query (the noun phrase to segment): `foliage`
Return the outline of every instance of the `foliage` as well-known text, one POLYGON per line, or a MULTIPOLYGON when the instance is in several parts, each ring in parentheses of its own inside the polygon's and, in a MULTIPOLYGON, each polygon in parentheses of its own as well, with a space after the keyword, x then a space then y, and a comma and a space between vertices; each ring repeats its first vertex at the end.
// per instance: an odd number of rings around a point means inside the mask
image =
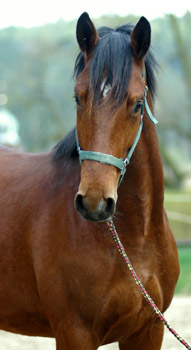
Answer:
POLYGON ((190 164, 188 168, 187 164, 191 156, 190 141, 191 137, 191 68, 190 62, 191 56, 191 40, 190 33, 191 13, 187 12, 183 18, 178 19, 174 15, 170 15, 166 18, 169 30, 164 27, 165 32, 167 33, 167 42, 164 37, 164 43, 167 55, 162 62, 162 67, 165 67, 165 74, 161 74, 159 78, 160 89, 159 90, 159 100, 161 101, 158 112, 161 118, 161 126, 159 126, 159 136, 161 149, 163 156, 163 160, 166 167, 166 174, 168 174, 169 185, 179 185, 184 177, 186 172, 190 170, 190 164), (172 44, 169 51, 168 42, 172 44))

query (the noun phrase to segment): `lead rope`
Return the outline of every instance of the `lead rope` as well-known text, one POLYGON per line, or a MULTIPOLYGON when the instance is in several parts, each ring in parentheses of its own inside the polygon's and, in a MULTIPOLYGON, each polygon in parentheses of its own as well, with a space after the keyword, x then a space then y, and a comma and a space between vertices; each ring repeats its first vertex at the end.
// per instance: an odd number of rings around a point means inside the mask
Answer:
POLYGON ((152 299, 145 289, 143 285, 139 279, 129 259, 121 242, 117 233, 113 220, 109 219, 106 223, 119 252, 122 256, 127 266, 130 271, 133 278, 135 282, 138 286, 141 291, 142 294, 152 308, 160 319, 168 329, 176 338, 179 342, 183 344, 186 348, 191 350, 191 346, 189 346, 187 342, 182 338, 180 336, 169 324, 162 313, 161 312, 152 299))

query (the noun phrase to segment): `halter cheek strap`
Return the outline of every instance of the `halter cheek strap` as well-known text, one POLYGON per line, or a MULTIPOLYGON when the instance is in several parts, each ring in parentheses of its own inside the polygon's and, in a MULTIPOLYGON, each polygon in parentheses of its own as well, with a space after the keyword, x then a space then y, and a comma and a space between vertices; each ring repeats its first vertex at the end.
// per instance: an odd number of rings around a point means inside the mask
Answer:
POLYGON ((152 122, 156 125, 157 123, 158 125, 158 121, 157 120, 153 115, 147 102, 147 98, 146 100, 148 89, 147 84, 145 87, 144 100, 144 104, 147 114, 152 122))
POLYGON ((98 162, 114 166, 119 169, 121 173, 118 186, 122 181, 126 171, 126 167, 129 163, 132 155, 136 147, 140 137, 143 126, 144 107, 150 119, 154 124, 158 123, 157 119, 154 117, 147 102, 146 96, 147 96, 148 87, 146 86, 145 85, 144 102, 144 106, 143 106, 142 106, 140 122, 138 130, 134 141, 133 144, 130 149, 126 158, 124 159, 115 157, 111 155, 99 152, 91 151, 87 151, 81 150, 78 139, 77 130, 76 128, 76 136, 77 152, 78 150, 80 165, 83 160, 89 160, 98 162))

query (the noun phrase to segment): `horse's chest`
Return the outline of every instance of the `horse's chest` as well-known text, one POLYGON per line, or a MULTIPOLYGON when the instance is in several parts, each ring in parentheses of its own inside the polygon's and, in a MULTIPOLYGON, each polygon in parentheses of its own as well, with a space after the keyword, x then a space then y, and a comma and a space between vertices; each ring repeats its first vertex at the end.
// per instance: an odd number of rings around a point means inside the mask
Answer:
MULTIPOLYGON (((93 332, 98 332, 98 336, 102 339, 106 338, 110 341, 117 341, 119 334, 126 336, 131 334, 142 327, 152 316, 153 312, 149 305, 147 305, 138 287, 132 277, 129 271, 118 252, 116 251, 113 256, 108 256, 100 250, 92 253, 87 262, 87 258, 77 259, 78 263, 70 260, 70 275, 67 279, 68 290, 67 305, 69 300, 76 311, 83 319, 83 320, 94 328, 93 332), (99 253, 99 259, 96 257, 99 253)), ((160 307, 162 298, 158 281, 157 276, 151 272, 150 266, 145 260, 138 257, 134 253, 130 252, 130 258, 141 280, 156 303, 160 307)), ((69 268, 65 261, 65 274, 67 275, 69 268)))
MULTIPOLYGON (((121 278, 117 280, 115 285, 108 293, 108 298, 103 309, 103 323, 106 330, 105 338, 109 341, 117 341, 119 336, 124 337, 131 336, 132 334, 140 329, 150 320, 152 321, 152 317, 156 318, 151 307, 147 303, 138 287, 129 272, 128 270, 122 279, 121 278)), ((147 277, 142 276, 143 282, 157 305, 160 307, 162 306, 162 296, 160 292, 160 288, 157 277, 154 275, 149 275, 149 273, 147 277)))

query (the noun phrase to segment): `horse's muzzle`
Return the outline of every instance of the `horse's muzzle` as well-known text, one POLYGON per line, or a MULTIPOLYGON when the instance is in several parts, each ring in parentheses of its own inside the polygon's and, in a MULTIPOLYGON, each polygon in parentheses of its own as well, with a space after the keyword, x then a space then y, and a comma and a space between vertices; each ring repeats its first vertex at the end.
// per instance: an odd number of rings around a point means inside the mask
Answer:
POLYGON ((115 211, 116 207, 116 203, 115 199, 111 197, 107 198, 104 198, 96 202, 93 206, 90 200, 87 196, 83 196, 80 192, 78 192, 75 197, 74 201, 76 210, 86 219, 92 221, 102 222, 107 220, 112 217, 115 211))

